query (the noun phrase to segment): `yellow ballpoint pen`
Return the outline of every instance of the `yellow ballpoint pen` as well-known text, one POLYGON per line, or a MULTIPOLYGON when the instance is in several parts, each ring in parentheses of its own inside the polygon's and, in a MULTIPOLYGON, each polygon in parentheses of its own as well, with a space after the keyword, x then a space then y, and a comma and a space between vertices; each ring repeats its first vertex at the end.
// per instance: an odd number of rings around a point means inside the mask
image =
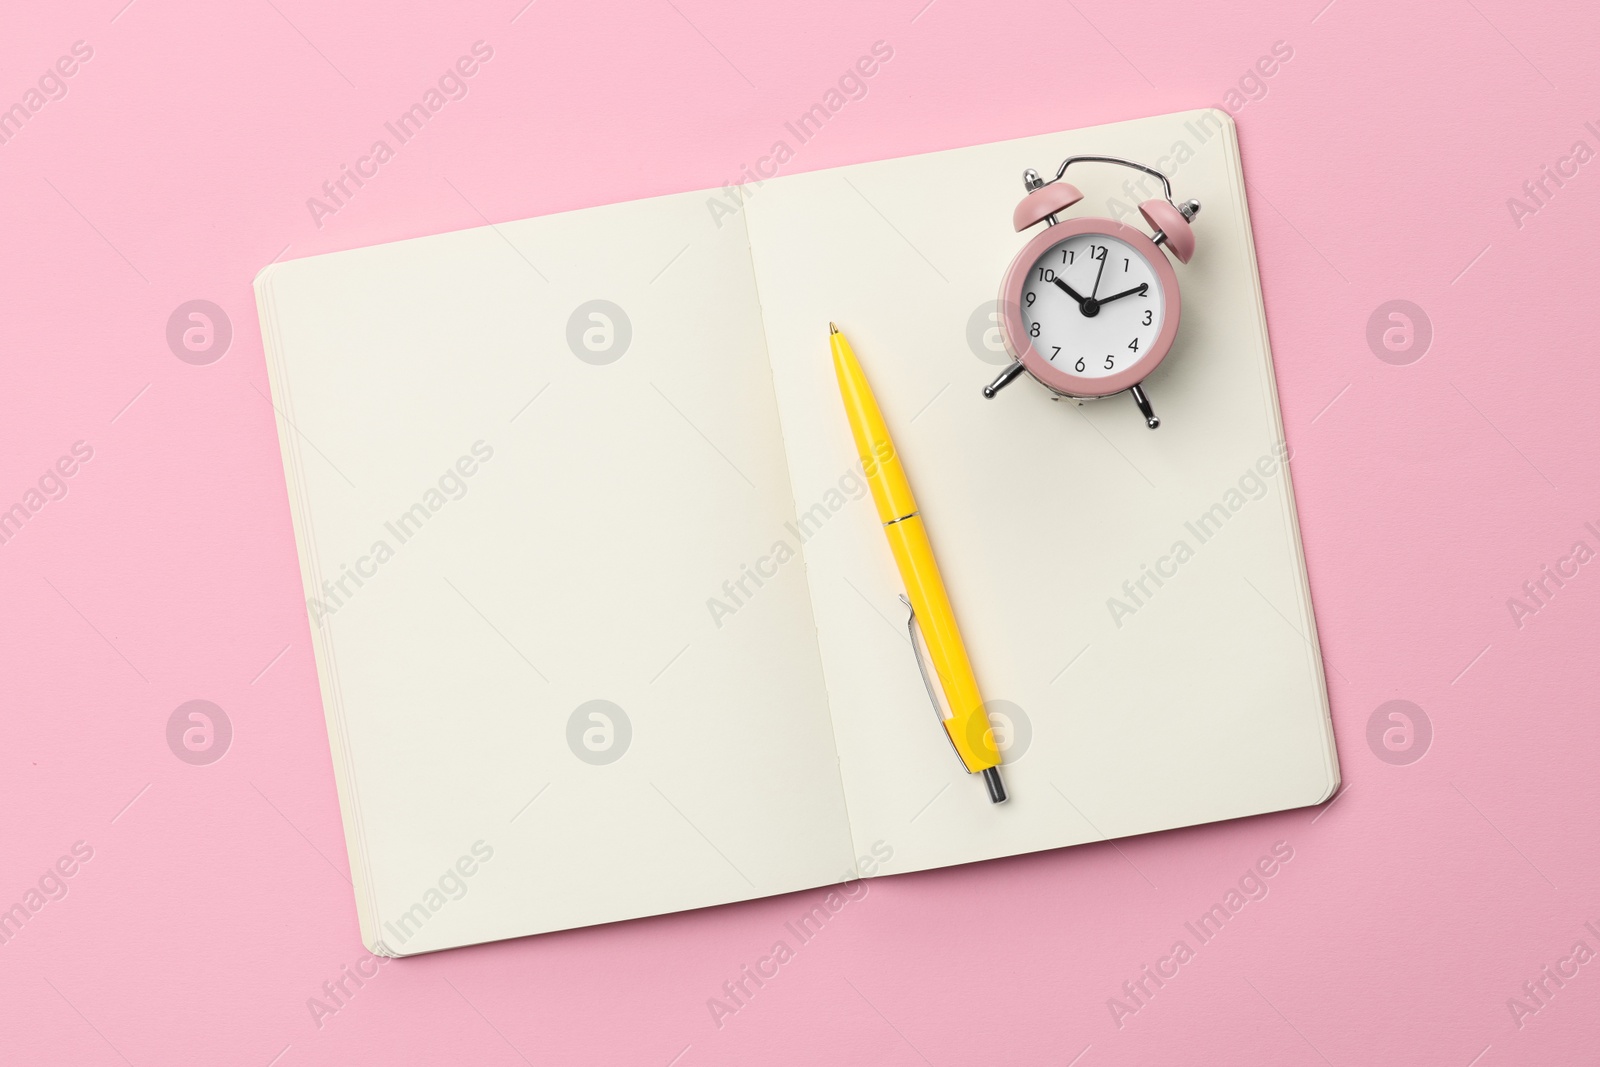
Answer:
POLYGON ((955 750, 968 773, 982 774, 992 802, 1002 803, 1007 797, 999 771, 1000 757, 970 662, 925 529, 904 470, 873 393, 847 340, 832 322, 829 326, 834 366, 851 431, 881 521, 950 714, 945 718, 929 683, 928 688, 955 750))

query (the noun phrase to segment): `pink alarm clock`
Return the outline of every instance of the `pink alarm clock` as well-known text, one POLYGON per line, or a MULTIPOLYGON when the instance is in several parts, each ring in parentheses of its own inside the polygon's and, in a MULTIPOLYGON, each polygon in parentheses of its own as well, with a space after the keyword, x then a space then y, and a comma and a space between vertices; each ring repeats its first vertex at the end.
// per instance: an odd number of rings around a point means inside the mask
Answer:
POLYGON ((1179 324, 1181 302, 1177 276, 1166 254, 1187 265, 1195 249, 1195 238, 1190 223, 1201 207, 1197 200, 1174 204, 1169 179, 1157 169, 1108 155, 1067 157, 1049 183, 1031 168, 1023 173, 1027 194, 1014 210, 1013 223, 1018 233, 1044 220, 1048 225, 1022 248, 1004 275, 999 298, 1001 336, 1014 362, 983 390, 989 399, 1025 371, 1058 396, 1084 401, 1128 390, 1151 430, 1161 425, 1141 385, 1170 352, 1179 324), (1115 219, 1088 217, 1060 220, 1056 216, 1084 198, 1080 190, 1061 180, 1069 166, 1089 161, 1130 167, 1160 180, 1165 197, 1143 201, 1138 210, 1154 232, 1152 236, 1115 219))

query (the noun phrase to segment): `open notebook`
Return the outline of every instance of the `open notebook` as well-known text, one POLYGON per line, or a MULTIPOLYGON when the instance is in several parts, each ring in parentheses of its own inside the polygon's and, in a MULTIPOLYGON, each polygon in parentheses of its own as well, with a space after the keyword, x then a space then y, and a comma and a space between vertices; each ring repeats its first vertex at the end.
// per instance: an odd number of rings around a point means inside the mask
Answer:
MULTIPOLYGON (((256 279, 260 316, 363 937, 373 951, 400 955, 679 910, 1313 804, 1331 795, 1339 776, 1291 491, 1236 138, 1227 116, 1199 111, 781 178, 747 190, 742 204, 703 190, 275 264, 256 279), (1025 240, 1009 224, 1027 166, 1051 173, 1065 155, 1090 151, 1160 163, 1180 197, 1201 199, 1196 256, 1179 270, 1185 314, 1173 353, 1146 384, 1164 423, 1150 432, 1125 394, 1079 407, 1024 379, 990 402, 980 391, 1005 362, 990 317, 1001 273, 1025 240), (828 356, 828 320, 848 332, 905 460, 1005 750, 1009 803, 996 807, 959 765, 928 701, 907 636, 898 578, 861 478, 828 356)), ((1084 168, 1082 214, 1132 213, 1121 168, 1084 168)))

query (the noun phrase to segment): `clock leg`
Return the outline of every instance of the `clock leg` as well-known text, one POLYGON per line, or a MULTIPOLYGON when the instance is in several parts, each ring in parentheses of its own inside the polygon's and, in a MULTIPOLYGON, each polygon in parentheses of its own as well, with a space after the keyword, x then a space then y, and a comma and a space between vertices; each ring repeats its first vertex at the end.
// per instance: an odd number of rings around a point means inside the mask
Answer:
POLYGON ((983 389, 983 395, 988 399, 993 399, 1000 389, 1011 383, 1025 369, 1019 360, 1008 367, 987 386, 983 389))
POLYGON ((1154 413, 1148 398, 1140 386, 1136 384, 1130 387, 1130 392, 1134 400, 1150 429, 1159 428, 1160 420, 1154 413))

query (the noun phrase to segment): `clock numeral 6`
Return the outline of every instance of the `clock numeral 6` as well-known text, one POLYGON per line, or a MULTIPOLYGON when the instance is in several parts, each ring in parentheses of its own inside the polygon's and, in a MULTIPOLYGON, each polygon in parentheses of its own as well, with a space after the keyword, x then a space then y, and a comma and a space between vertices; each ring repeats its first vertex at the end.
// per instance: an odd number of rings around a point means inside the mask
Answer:
POLYGON ((1074 365, 1074 369, 1079 372, 1085 371, 1086 367, 1085 360, 1081 357, 1076 360, 1074 365))

